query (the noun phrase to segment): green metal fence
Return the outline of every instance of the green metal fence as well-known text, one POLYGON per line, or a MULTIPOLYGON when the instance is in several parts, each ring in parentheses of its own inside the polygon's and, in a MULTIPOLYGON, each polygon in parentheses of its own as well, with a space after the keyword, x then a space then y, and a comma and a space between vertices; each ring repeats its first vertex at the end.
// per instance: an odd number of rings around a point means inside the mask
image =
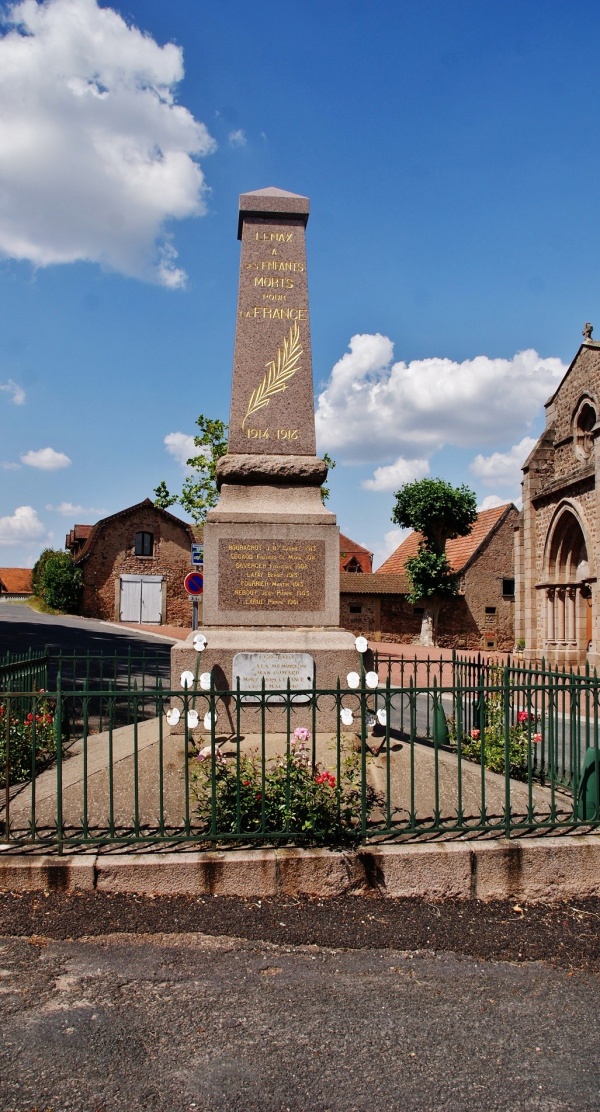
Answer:
POLYGON ((86 667, 69 673, 67 684, 59 673, 53 692, 14 688, 0 692, 0 812, 4 844, 63 849, 79 845, 142 844, 202 845, 311 844, 337 845, 390 839, 501 836, 557 830, 595 829, 600 822, 599 685, 595 674, 518 667, 455 659, 445 663, 399 660, 403 683, 391 682, 392 669, 382 664, 379 679, 363 670, 357 687, 249 692, 203 688, 197 675, 189 687, 170 689, 155 669, 146 676, 125 671, 130 681, 119 686, 114 669, 93 687, 86 667))
POLYGON ((0 692, 15 690, 30 692, 48 687, 48 667, 50 656, 47 650, 35 651, 30 649, 26 654, 8 652, 0 657, 0 692))

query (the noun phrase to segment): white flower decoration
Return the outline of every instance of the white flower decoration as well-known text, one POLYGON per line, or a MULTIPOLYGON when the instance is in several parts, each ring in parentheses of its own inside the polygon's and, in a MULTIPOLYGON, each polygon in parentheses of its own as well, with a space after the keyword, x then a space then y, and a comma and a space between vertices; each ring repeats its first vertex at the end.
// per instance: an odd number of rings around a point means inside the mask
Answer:
POLYGON ((347 681, 348 687, 353 688, 353 689, 358 687, 360 683, 360 675, 356 672, 350 672, 347 676, 347 681))
POLYGON ((181 685, 184 688, 188 688, 193 686, 194 682, 194 676, 191 671, 185 670, 187 671, 182 672, 180 679, 181 685))
MULTIPOLYGON (((205 730, 210 730, 212 723, 212 716, 210 711, 205 714, 203 721, 204 726, 205 730)), ((215 711, 214 720, 215 726, 217 721, 217 715, 215 711)))
POLYGON ((193 638, 192 642, 194 649, 198 652, 203 652, 207 645, 207 640, 205 636, 200 633, 196 633, 193 638))
POLYGON ((355 640, 355 646, 358 652, 362 654, 366 652, 368 648, 368 643, 366 638, 362 636, 358 636, 355 640))
POLYGON ((379 683, 379 678, 377 673, 373 671, 368 671, 365 676, 365 680, 366 686, 372 689, 377 688, 379 683))
POLYGON ((377 718, 380 725, 385 726, 387 722, 387 710, 384 708, 380 708, 377 712, 377 718))
POLYGON ((211 686, 211 672, 203 672, 199 678, 200 688, 206 691, 210 690, 211 686))
POLYGON ((180 717, 180 710, 175 707, 170 709, 166 712, 166 716, 168 723, 172 726, 176 725, 179 721, 180 717))
POLYGON ((353 721, 353 713, 351 708, 347 708, 343 707, 340 712, 340 716, 341 720, 344 725, 348 726, 352 725, 353 721))
POLYGON ((188 728, 192 729, 197 727, 199 722, 199 718, 198 713, 195 709, 190 709, 187 714, 187 720, 188 728))

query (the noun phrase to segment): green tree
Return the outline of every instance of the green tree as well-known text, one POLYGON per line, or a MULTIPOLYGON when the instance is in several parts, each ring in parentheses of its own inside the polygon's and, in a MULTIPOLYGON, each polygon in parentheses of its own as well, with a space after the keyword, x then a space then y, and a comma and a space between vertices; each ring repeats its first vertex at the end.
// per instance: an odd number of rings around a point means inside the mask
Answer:
POLYGON ((445 551, 447 541, 470 533, 477 516, 476 494, 466 486, 454 487, 444 480, 427 478, 404 485, 396 494, 396 502, 392 514, 392 520, 401 527, 410 528, 421 534, 417 555, 407 560, 405 565, 410 584, 409 602, 425 604, 420 643, 427 645, 435 644, 435 631, 440 608, 444 599, 457 594, 458 589, 456 577, 452 572, 445 551))
POLYGON ((181 505, 197 524, 203 523, 209 509, 216 505, 218 498, 216 482, 216 469, 218 461, 227 451, 227 438, 228 426, 220 420, 207 418, 201 413, 196 422, 200 431, 194 438, 195 447, 199 449, 198 453, 187 460, 187 465, 194 469, 194 474, 186 476, 180 494, 171 494, 163 480, 154 490, 155 504, 164 510, 177 503, 181 505))
POLYGON ((43 584, 45 568, 48 560, 55 556, 59 556, 63 554, 63 550, 54 550, 50 548, 46 548, 41 553, 32 570, 32 587, 34 595, 43 601, 44 600, 43 591, 43 584))
POLYGON ((70 553, 58 550, 45 549, 39 558, 32 572, 34 594, 53 610, 75 614, 78 610, 81 597, 82 579, 81 570, 74 564, 70 553))
MULTIPOLYGON (((330 473, 336 466, 336 462, 325 452, 322 457, 322 458, 327 467, 330 473)), ((321 497, 324 504, 328 501, 330 494, 330 489, 328 485, 323 485, 321 488, 321 497)))

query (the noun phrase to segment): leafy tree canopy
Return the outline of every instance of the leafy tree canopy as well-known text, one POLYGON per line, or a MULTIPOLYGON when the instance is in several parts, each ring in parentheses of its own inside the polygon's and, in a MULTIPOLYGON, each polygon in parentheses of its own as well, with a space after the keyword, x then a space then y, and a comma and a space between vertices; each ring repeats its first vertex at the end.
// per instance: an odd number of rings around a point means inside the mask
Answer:
POLYGON ((200 432, 193 439, 198 453, 187 460, 187 465, 194 469, 194 474, 186 476, 180 494, 171 494, 163 480, 155 489, 155 505, 166 510, 178 502, 197 524, 203 523, 209 509, 216 505, 218 498, 216 483, 216 469, 218 461, 227 451, 227 440, 228 426, 219 419, 211 419, 200 414, 196 422, 200 432))
POLYGON ((402 527, 410 528, 422 534, 425 546, 432 551, 443 554, 447 540, 468 535, 477 517, 476 494, 465 485, 454 487, 443 479, 425 478, 405 485, 396 494, 396 504, 392 513, 392 520, 402 527))
POLYGON ((34 593, 49 607, 60 612, 74 613, 78 611, 81 597, 82 577, 81 570, 74 564, 70 553, 58 550, 47 549, 42 552, 32 572, 34 593))
POLYGON ((444 480, 426 478, 404 485, 396 494, 396 504, 392 513, 392 520, 402 527, 413 529, 422 535, 417 555, 407 560, 405 565, 411 587, 409 598, 410 602, 429 601, 437 606, 443 598, 457 594, 456 578, 452 573, 445 551, 446 541, 470 533, 477 516, 476 494, 466 486, 454 487, 444 480))

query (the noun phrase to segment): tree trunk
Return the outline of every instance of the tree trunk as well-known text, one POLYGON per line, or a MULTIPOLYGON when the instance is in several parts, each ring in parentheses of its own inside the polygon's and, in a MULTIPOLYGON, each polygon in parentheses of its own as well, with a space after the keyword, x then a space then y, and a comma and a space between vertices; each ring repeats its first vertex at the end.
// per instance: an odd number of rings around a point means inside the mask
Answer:
POLYGON ((422 621, 419 644, 428 647, 435 647, 435 637, 439 608, 439 604, 432 604, 425 606, 422 621))

